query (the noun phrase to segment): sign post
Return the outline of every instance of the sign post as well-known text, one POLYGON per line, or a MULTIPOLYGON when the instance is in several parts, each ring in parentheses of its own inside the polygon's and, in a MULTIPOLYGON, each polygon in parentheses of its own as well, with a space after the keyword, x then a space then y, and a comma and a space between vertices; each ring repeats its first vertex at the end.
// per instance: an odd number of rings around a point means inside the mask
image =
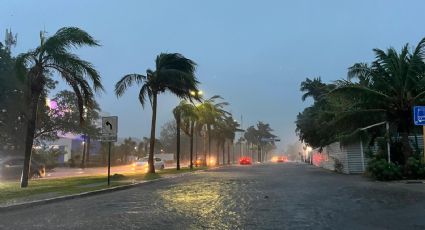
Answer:
POLYGON ((117 141, 118 123, 118 117, 116 116, 113 116, 109 117, 102 117, 102 136, 101 138, 102 142, 108 142, 108 174, 107 181, 109 187, 110 185, 110 176, 111 156, 111 142, 115 142, 117 141))
POLYGON ((414 124, 418 126, 422 126, 423 128, 423 137, 424 147, 423 151, 424 155, 424 161, 425 159, 425 106, 415 106, 414 109, 413 113, 414 115, 414 124))

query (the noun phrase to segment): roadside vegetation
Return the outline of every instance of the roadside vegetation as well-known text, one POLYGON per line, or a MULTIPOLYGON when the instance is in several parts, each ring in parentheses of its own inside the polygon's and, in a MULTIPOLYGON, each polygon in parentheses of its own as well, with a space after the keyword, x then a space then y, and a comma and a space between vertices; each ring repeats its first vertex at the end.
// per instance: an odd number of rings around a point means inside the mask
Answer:
POLYGON ((19 182, 7 181, 0 181, 0 206, 28 201, 51 198, 67 195, 78 194, 78 193, 94 191, 102 189, 132 184, 144 181, 148 181, 183 173, 187 173, 207 169, 206 167, 197 167, 192 169, 185 167, 180 170, 172 169, 166 169, 153 173, 131 172, 123 174, 113 174, 111 177, 111 185, 108 187, 105 175, 72 177, 56 179, 45 179, 29 180, 29 187, 21 190, 19 182))
MULTIPOLYGON (((59 166, 78 167, 105 166, 107 163, 108 143, 101 143, 99 153, 93 156, 92 149, 93 142, 100 141, 101 131, 96 122, 100 119, 101 106, 95 101, 95 92, 100 96, 104 87, 98 70, 87 60, 83 60, 74 52, 83 47, 99 47, 100 43, 87 32, 77 27, 63 27, 51 36, 47 36, 45 31, 40 32, 40 44, 27 52, 12 57, 11 49, 18 41, 7 41, 5 46, 0 41, 0 118, 0 157, 24 157, 23 171, 19 187, 35 186, 34 190, 28 189, 18 194, 30 194, 37 191, 50 191, 62 194, 62 189, 69 184, 69 191, 86 189, 73 187, 81 185, 76 181, 81 180, 89 184, 101 179, 96 177, 67 179, 63 181, 29 181, 30 162, 33 160, 44 165, 47 171, 59 166), (77 135, 81 145, 81 153, 74 149, 70 160, 59 165, 57 160, 64 150, 59 148, 51 148, 47 143, 57 140, 65 134, 77 135), (70 89, 58 89, 59 82, 65 82, 70 89)), ((153 155, 167 151, 176 153, 177 161, 176 171, 184 172, 199 169, 194 167, 194 161, 201 161, 203 167, 236 163, 234 145, 248 144, 251 155, 256 154, 259 161, 263 161, 265 154, 275 148, 274 142, 264 141, 265 138, 275 137, 268 123, 260 122, 255 126, 249 127, 245 136, 236 140, 236 133, 244 131, 228 109, 229 104, 219 94, 205 99, 196 73, 196 62, 179 53, 161 53, 155 58, 154 69, 147 69, 145 74, 127 74, 115 83, 115 96, 120 97, 133 85, 139 86, 139 100, 142 107, 149 103, 152 110, 151 128, 150 137, 145 137, 139 142, 127 137, 120 145, 112 144, 112 165, 128 164, 141 157, 149 157, 149 174, 143 175, 149 178, 155 178, 165 173, 172 173, 165 170, 154 176, 153 155), (182 100, 173 110, 174 124, 162 127, 160 140, 156 138, 156 112, 160 97, 165 91, 182 100), (183 155, 190 169, 180 168, 183 155)), ((17 184, 6 183, 15 189, 17 184)), ((125 175, 124 180, 133 179, 125 175)), ((7 189, 4 183, 1 190, 7 189)))
POLYGON ((399 51, 393 48, 385 50, 374 49, 375 59, 372 63, 357 63, 348 68, 347 79, 337 80, 331 83, 323 83, 320 77, 305 80, 301 84, 301 91, 304 92, 303 100, 309 98, 313 99, 313 105, 307 108, 297 116, 296 131, 301 141, 315 148, 320 148, 337 141, 348 142, 361 138, 367 145, 368 150, 373 152, 370 156, 371 160, 368 167, 368 174, 377 179, 388 180, 407 178, 412 179, 425 178, 424 169, 423 153, 419 148, 417 135, 422 132, 422 127, 413 126, 413 106, 425 104, 425 37, 416 46, 412 47, 407 44, 399 51), (389 122, 389 132, 387 133, 384 125, 378 126, 362 131, 361 128, 382 122, 389 122), (391 163, 386 156, 387 148, 384 144, 386 140, 390 140, 391 163), (408 136, 414 136, 416 141, 411 141, 408 136), (375 144, 379 147, 378 151, 373 151, 375 144))

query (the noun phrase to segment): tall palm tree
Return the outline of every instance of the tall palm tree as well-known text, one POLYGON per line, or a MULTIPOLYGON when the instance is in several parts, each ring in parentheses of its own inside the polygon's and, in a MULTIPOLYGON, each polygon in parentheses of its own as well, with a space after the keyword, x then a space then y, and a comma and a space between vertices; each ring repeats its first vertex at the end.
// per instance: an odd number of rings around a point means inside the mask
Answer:
MULTIPOLYGON (((206 129, 208 138, 208 159, 210 159, 211 155, 211 141, 212 137, 211 132, 214 125, 219 119, 225 115, 229 114, 228 112, 224 110, 224 107, 228 105, 230 103, 224 102, 216 102, 217 99, 224 99, 220 96, 216 95, 204 101, 199 106, 198 104, 199 118, 199 124, 203 126, 206 129)), ((207 159, 206 154, 205 152, 205 160, 207 159)))
POLYGON ((162 53, 156 57, 155 64, 156 69, 154 70, 147 69, 146 75, 138 74, 130 74, 126 75, 115 84, 115 93, 118 97, 122 96, 127 89, 134 84, 141 85, 141 88, 138 97, 143 108, 148 98, 152 108, 151 136, 150 141, 149 157, 148 161, 149 165, 149 173, 155 173, 153 158, 155 142, 155 137, 157 105, 157 97, 158 95, 167 91, 177 96, 178 98, 192 100, 193 96, 189 93, 192 91, 198 91, 197 86, 199 82, 197 80, 195 75, 196 63, 189 59, 178 53, 162 53))
MULTIPOLYGON (((195 130, 196 123, 198 119, 198 110, 196 106, 192 103, 188 103, 187 101, 181 101, 179 105, 174 109, 179 112, 180 120, 181 125, 178 126, 183 130, 185 134, 189 136, 190 140, 190 166, 189 164, 190 169, 193 169, 193 149, 195 130)), ((179 142, 180 137, 179 136, 179 132, 178 134, 177 141, 179 142)), ((178 150, 176 151, 179 151, 179 143, 178 146, 178 150)), ((177 118, 176 121, 177 123, 177 118)))
POLYGON ((196 108, 193 104, 186 101, 182 100, 178 106, 173 109, 173 114, 176 121, 176 133, 177 137, 176 144, 177 170, 180 170, 180 134, 182 129, 190 138, 190 167, 192 170, 193 166, 192 162, 193 160, 193 135, 194 123, 197 118, 197 113, 196 108))
POLYGON ((231 165, 230 164, 230 144, 233 144, 236 134, 236 132, 241 132, 244 130, 237 128, 240 126, 238 122, 234 120, 232 116, 227 116, 224 121, 225 124, 224 135, 227 140, 230 140, 228 141, 227 150, 227 164, 231 165))
POLYGON ((21 187, 28 187, 28 176, 37 117, 37 110, 40 98, 48 82, 55 71, 67 83, 71 86, 77 97, 78 107, 80 114, 80 123, 83 124, 83 106, 90 107, 93 101, 93 90, 98 91, 103 90, 99 74, 91 63, 81 59, 76 55, 71 53, 71 49, 84 46, 99 46, 98 42, 91 37, 87 32, 75 27, 66 27, 59 29, 53 36, 46 38, 43 33, 40 33, 40 44, 37 48, 26 53, 20 54, 17 58, 16 62, 19 75, 24 77, 27 88, 25 95, 28 108, 26 116, 27 120, 27 131, 25 143, 25 158, 21 181, 21 187), (87 80, 93 82, 91 87, 87 80))
POLYGON ((348 79, 357 78, 360 82, 342 81, 338 81, 338 87, 332 91, 331 95, 344 96, 350 99, 352 105, 347 110, 344 120, 352 120, 356 117, 361 116, 370 119, 375 119, 379 118, 384 119, 389 122, 401 135, 402 139, 404 162, 411 155, 412 151, 410 146, 408 137, 410 132, 413 127, 412 116, 412 112, 413 106, 425 103, 425 38, 423 38, 414 49, 412 54, 407 43, 403 48, 399 54, 394 48, 390 48, 386 51, 379 49, 374 49, 376 57, 372 64, 358 63, 349 68, 348 79))
POLYGON ((222 148, 222 159, 223 165, 225 162, 225 149, 224 147, 226 139, 225 133, 226 131, 226 125, 224 119, 224 117, 220 117, 215 121, 213 129, 211 131, 211 137, 215 140, 217 149, 216 155, 216 159, 215 164, 218 165, 220 164, 220 148, 222 148))

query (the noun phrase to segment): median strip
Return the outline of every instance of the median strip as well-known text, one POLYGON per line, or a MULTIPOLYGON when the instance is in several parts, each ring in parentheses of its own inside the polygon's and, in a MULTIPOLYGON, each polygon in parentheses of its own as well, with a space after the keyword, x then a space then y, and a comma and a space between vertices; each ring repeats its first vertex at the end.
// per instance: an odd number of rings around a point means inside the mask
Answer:
POLYGON ((36 180, 30 181, 29 188, 19 188, 19 182, 0 182, 0 211, 5 211, 27 207, 31 207, 37 205, 51 203, 57 201, 66 200, 93 195, 126 189, 139 185, 159 180, 173 178, 177 176, 189 174, 193 172, 206 170, 208 168, 196 168, 192 170, 183 167, 180 171, 173 169, 166 169, 154 174, 137 173, 121 174, 114 174, 111 178, 111 187, 107 186, 105 176, 95 176, 77 177, 58 179, 48 179, 36 180))

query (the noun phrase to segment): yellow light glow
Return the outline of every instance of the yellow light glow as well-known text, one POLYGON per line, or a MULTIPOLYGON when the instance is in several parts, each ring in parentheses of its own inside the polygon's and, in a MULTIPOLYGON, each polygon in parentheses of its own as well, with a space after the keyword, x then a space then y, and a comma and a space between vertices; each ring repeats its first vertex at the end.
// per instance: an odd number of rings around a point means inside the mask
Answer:
POLYGON ((210 166, 211 165, 215 165, 216 163, 216 162, 215 158, 211 158, 209 161, 210 166))
POLYGON ((48 108, 49 107, 50 110, 51 108, 51 103, 49 102, 51 102, 49 98, 46 98, 45 100, 45 104, 48 108))

